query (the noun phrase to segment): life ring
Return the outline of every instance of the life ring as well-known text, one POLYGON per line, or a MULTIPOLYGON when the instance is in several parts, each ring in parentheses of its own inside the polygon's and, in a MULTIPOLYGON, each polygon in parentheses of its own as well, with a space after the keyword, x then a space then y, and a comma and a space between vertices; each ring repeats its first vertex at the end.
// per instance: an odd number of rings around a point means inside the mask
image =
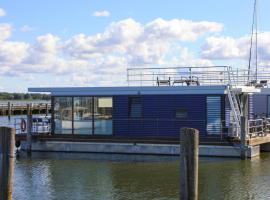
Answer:
POLYGON ((16 140, 15 144, 16 148, 19 148, 21 144, 21 141, 20 140, 16 140))
POLYGON ((21 119, 21 124, 20 125, 22 133, 23 132, 27 131, 26 130, 26 121, 23 119, 21 119))

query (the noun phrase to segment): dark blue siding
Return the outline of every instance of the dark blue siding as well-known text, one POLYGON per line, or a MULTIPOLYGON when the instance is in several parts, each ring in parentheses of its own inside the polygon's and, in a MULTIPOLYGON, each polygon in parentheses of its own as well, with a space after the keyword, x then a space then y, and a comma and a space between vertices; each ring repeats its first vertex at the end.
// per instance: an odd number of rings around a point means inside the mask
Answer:
POLYGON ((170 137, 179 138, 179 132, 181 127, 190 127, 198 129, 200 132, 201 137, 206 134, 206 95, 145 95, 141 96, 142 108, 142 118, 129 118, 129 96, 119 96, 113 96, 113 127, 115 136, 133 136, 166 137, 170 137), (187 119, 178 119, 175 117, 177 108, 186 108, 188 112, 188 116, 187 119))

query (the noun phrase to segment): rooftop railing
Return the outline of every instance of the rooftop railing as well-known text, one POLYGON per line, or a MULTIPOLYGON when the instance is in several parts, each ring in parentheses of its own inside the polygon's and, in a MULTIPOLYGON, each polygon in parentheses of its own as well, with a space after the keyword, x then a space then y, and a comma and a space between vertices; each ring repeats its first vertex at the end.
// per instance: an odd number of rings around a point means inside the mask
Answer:
POLYGON ((175 86, 180 85, 184 86, 201 85, 225 85, 246 86, 250 85, 258 87, 263 86, 267 86, 270 81, 270 69, 265 68, 265 69, 257 72, 253 71, 249 71, 244 69, 239 69, 228 66, 212 66, 190 67, 155 67, 148 65, 146 68, 145 66, 139 67, 131 67, 127 69, 127 81, 129 86, 175 86))

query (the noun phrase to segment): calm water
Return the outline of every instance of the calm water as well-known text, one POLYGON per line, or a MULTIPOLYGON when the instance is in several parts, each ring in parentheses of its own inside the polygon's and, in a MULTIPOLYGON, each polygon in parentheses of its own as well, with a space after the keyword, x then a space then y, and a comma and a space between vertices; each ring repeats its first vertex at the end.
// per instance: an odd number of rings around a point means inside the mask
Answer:
MULTIPOLYGON (((34 153, 31 159, 22 154, 16 158, 15 162, 13 196, 15 200, 48 200, 52 199, 59 200, 65 200, 69 199, 80 200, 141 200, 173 200, 178 199, 179 177, 179 163, 177 157, 162 157, 140 156, 116 155, 90 154, 34 153)), ((261 157, 253 160, 242 161, 237 159, 214 159, 204 158, 200 160, 199 177, 199 189, 200 199, 270 199, 270 154, 262 154, 261 157)))
MULTIPOLYGON (((108 200, 174 200, 178 199, 179 184, 179 162, 177 157, 134 156, 128 155, 78 154, 50 153, 33 153, 31 159, 22 153, 15 160, 13 185, 13 199, 18 200, 108 200)), ((243 161, 235 159, 201 158, 199 168, 199 189, 200 199, 270 199, 270 153, 266 153, 257 158, 252 160, 243 161)), ((8 122, 6 117, 0 117, 0 124, 5 124, 8 122)))

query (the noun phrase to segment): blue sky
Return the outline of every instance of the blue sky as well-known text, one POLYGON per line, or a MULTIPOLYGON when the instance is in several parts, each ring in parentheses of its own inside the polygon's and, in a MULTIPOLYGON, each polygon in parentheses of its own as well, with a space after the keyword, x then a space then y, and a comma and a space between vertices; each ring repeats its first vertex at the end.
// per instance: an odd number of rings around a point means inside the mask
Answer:
MULTIPOLYGON (((253 0, 226 0, 221 1, 207 0, 202 1, 194 0, 171 0, 167 1, 155 0, 142 0, 130 1, 118 0, 94 1, 78 0, 74 1, 54 0, 41 1, 29 0, 1 0, 0 7, 4 14, 0 15, 0 34, 7 34, 2 41, 0 36, 0 69, 2 68, 0 75, 0 91, 26 91, 29 86, 53 86, 88 85, 92 86, 125 84, 125 76, 126 66, 133 62, 171 63, 190 64, 196 65, 203 64, 225 64, 242 65, 247 63, 248 35, 250 35, 253 0), (186 25, 190 32, 190 37, 183 34, 186 25), (181 26, 181 31, 175 30, 175 26, 181 26), (107 16, 94 16, 94 12, 107 16), (195 24, 201 22, 208 22, 214 24, 195 24), (168 37, 168 41, 164 42, 164 37, 168 37), (106 74, 107 78, 98 78, 106 74), (155 36, 155 42, 150 36, 155 36), (126 29, 132 30, 128 33, 126 29), (184 22, 179 20, 189 20, 184 22), (196 36, 196 31, 200 32, 196 36), (156 49, 160 49, 155 54, 156 49)), ((268 35, 270 14, 270 0, 258 0, 259 20, 258 26, 260 31, 264 32, 259 40, 262 50, 261 65, 268 65, 270 56, 268 35)))

